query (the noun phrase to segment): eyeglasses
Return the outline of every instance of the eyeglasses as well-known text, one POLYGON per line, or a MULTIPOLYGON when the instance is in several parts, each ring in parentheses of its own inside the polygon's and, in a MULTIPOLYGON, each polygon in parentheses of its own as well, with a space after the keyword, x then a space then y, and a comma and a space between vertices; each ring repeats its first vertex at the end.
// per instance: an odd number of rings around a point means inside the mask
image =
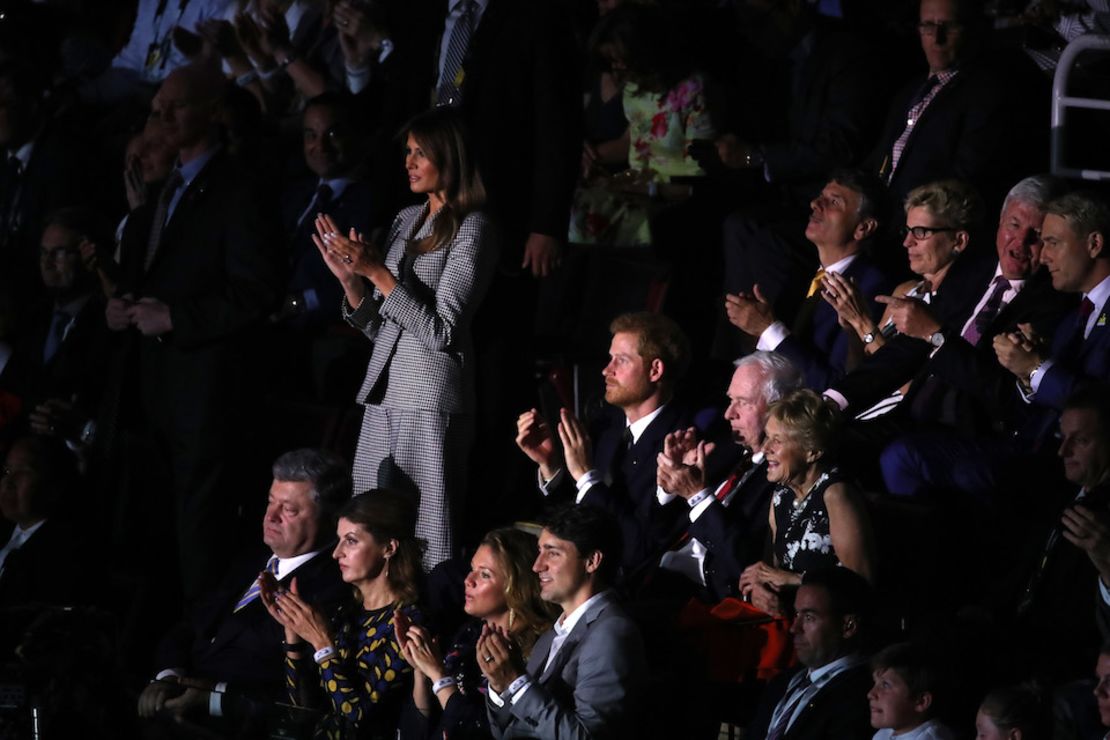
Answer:
POLYGON ((41 261, 50 262, 55 262, 64 259, 71 258, 79 254, 79 250, 75 247, 59 247, 55 248, 45 248, 41 249, 39 257, 41 261))
POLYGON ((944 21, 940 22, 928 21, 922 21, 917 24, 917 28, 921 36, 936 35, 939 41, 945 38, 949 34, 960 30, 962 26, 958 21, 944 21))
POLYGON ((936 227, 916 226, 912 227, 904 226, 901 230, 901 236, 904 240, 907 235, 913 234, 914 239, 923 240, 931 236, 936 233, 943 232, 956 232, 958 229, 954 227, 936 227))

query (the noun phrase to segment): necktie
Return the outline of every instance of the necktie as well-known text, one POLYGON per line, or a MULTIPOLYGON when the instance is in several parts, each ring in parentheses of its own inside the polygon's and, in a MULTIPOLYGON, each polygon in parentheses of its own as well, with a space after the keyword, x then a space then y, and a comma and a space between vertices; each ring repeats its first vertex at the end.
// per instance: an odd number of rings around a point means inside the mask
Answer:
MULTIPOLYGON (((257 598, 261 590, 261 574, 250 586, 239 600, 236 605, 233 611, 237 612, 257 598)), ((266 565, 265 571, 277 576, 278 559, 277 556, 271 556, 266 565)))
POLYGON ((1075 314, 1075 324, 1067 341, 1057 355, 1057 359, 1065 363, 1071 363, 1078 359, 1081 352, 1085 337, 1086 325, 1095 306, 1088 298, 1084 297, 1075 314))
POLYGON ((610 472, 610 479, 614 484, 621 483, 625 480, 625 476, 623 466, 633 442, 630 426, 626 426, 616 447, 612 460, 610 472))
POLYGON ((812 297, 820 289, 825 273, 824 268, 820 268, 812 280, 806 295, 807 298, 812 297))
POLYGON ((162 234, 164 230, 169 212, 169 206, 174 196, 184 181, 179 170, 174 169, 168 177, 160 192, 153 216, 150 235, 144 262, 144 272, 149 269, 158 250, 162 234))
POLYGON ((806 691, 813 684, 807 673, 795 686, 792 691, 783 698, 775 712, 767 736, 767 740, 781 740, 789 726, 790 720, 806 691))
POLYGON ((916 123, 930 101, 929 96, 939 82, 938 76, 930 75, 911 99, 906 115, 906 127, 893 144, 889 158, 889 169, 885 174, 888 185, 898 165, 907 143, 916 123))
POLYGON ((439 86, 437 92, 437 105, 459 105, 462 100, 461 88, 462 82, 462 65, 468 51, 473 28, 474 17, 477 5, 473 0, 462 0, 463 11, 453 25, 439 86))
POLYGON ((992 292, 979 312, 968 326, 962 335, 964 339, 973 345, 977 345, 983 334, 1001 310, 1003 296, 1010 287, 1010 282, 1003 276, 999 275, 995 278, 992 292))
POLYGON ((314 199, 313 207, 305 218, 307 220, 319 213, 325 213, 329 210, 332 203, 334 193, 331 187, 325 183, 321 183, 316 191, 314 199))
POLYGON ((71 316, 65 312, 60 310, 55 310, 53 314, 52 323, 43 348, 43 364, 49 363, 62 343, 67 329, 71 321, 71 316))

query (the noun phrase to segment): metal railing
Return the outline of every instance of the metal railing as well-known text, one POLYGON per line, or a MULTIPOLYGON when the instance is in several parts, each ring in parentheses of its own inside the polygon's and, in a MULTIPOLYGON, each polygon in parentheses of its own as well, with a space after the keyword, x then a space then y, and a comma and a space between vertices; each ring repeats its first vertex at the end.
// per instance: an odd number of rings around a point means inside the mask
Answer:
POLYGON ((1074 97, 1067 94, 1069 81, 1079 56, 1088 51, 1110 53, 1110 35, 1087 34, 1078 37, 1069 43, 1062 53, 1054 73, 1052 96, 1051 173, 1057 176, 1093 180, 1110 180, 1110 171, 1069 166, 1064 163, 1067 113, 1069 109, 1080 109, 1110 112, 1110 100, 1098 98, 1074 97))

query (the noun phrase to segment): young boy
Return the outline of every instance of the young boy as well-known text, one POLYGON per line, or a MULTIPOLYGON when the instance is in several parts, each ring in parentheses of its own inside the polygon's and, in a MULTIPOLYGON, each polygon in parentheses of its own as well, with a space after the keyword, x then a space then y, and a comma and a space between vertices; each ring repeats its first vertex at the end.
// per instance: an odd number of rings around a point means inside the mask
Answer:
POLYGON ((934 718, 936 694, 940 680, 935 661, 922 649, 909 643, 898 643, 883 649, 872 659, 873 687, 868 694, 871 716, 871 725, 878 730, 872 740, 952 740, 953 735, 950 730, 934 718))

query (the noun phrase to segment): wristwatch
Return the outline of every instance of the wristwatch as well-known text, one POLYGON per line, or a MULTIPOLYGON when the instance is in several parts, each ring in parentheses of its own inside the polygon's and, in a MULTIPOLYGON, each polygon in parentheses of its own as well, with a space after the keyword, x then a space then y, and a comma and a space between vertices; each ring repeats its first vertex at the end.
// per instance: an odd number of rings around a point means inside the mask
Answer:
POLYGON ((929 336, 928 340, 933 347, 938 349, 943 346, 945 339, 945 335, 939 331, 935 332, 929 336))
POLYGON ((875 340, 876 336, 874 330, 866 333, 862 336, 863 345, 871 344, 875 340))

